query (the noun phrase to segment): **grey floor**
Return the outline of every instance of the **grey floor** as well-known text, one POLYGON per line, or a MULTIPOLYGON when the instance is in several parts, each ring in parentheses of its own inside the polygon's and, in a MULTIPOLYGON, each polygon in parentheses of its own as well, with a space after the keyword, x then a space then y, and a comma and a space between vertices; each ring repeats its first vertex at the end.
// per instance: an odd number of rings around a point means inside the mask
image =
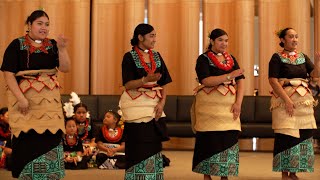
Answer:
MULTIPOLYGON (((228 179, 235 180, 281 180, 280 173, 272 172, 272 152, 240 152, 240 164, 239 177, 232 177, 228 179)), ((163 153, 170 158, 171 162, 169 167, 166 167, 164 172, 166 180, 194 180, 203 179, 203 176, 192 172, 191 167, 193 152, 191 151, 164 151, 163 153)), ((101 170, 93 168, 86 170, 73 170, 75 171, 67 170, 66 172, 66 176, 65 180, 83 180, 87 179, 94 180, 123 180, 124 174, 124 170, 101 170)), ((315 166, 315 172, 311 173, 299 173, 300 180, 320 180, 320 154, 316 154, 315 166)), ((14 178, 11 178, 11 173, 5 170, 0 170, 0 180, 9 180, 14 178)), ((217 177, 213 177, 213 180, 220 179, 217 177)))

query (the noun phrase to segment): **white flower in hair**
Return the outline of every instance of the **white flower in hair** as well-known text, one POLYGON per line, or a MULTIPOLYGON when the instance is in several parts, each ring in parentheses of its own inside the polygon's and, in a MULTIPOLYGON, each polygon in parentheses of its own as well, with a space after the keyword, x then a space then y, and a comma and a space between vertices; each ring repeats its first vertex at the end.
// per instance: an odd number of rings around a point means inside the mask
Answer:
POLYGON ((80 103, 81 101, 79 97, 75 92, 71 92, 71 94, 70 94, 72 98, 69 100, 73 103, 73 107, 74 106, 80 103))
POLYGON ((122 111, 120 109, 116 112, 121 116, 122 116, 122 111))
POLYGON ((70 118, 71 117, 74 115, 74 108, 72 104, 72 102, 68 102, 64 103, 64 104, 63 108, 66 113, 66 117, 70 118))
POLYGON ((90 112, 88 111, 87 110, 86 117, 87 118, 89 119, 90 117, 90 112))

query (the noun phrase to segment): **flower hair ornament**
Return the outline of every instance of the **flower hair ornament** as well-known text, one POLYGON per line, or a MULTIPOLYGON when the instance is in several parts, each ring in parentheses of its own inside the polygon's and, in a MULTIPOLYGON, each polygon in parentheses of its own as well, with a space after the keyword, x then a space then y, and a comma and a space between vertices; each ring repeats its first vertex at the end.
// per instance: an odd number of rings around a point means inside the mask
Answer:
POLYGON ((66 117, 69 118, 71 118, 74 114, 74 108, 72 104, 72 102, 67 102, 65 103, 64 104, 63 109, 64 109, 66 117))
MULTIPOLYGON (((69 118, 73 116, 74 114, 74 106, 75 106, 80 103, 81 103, 80 97, 74 92, 71 92, 70 97, 71 95, 71 99, 69 99, 69 102, 65 103, 64 102, 64 106, 63 108, 66 113, 66 117, 69 118)), ((87 111, 86 118, 90 119, 90 115, 89 111, 87 111)))
POLYGON ((71 99, 69 99, 70 103, 71 101, 73 105, 74 106, 78 104, 82 102, 81 101, 79 97, 75 92, 71 92, 70 97, 71 95, 71 99))
POLYGON ((120 118, 118 124, 121 128, 122 129, 124 129, 124 120, 122 115, 122 111, 120 109, 116 112, 120 115, 120 118))
POLYGON ((281 29, 277 30, 274 32, 276 36, 280 38, 280 36, 281 32, 285 29, 281 29))

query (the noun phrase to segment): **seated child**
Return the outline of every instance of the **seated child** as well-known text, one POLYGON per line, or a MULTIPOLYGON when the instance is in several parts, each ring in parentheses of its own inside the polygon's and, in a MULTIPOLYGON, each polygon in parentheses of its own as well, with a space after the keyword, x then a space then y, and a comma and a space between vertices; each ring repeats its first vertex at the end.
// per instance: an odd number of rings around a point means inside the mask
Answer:
POLYGON ((1 160, 3 164, 3 168, 4 166, 7 170, 11 171, 12 167, 12 155, 11 157, 12 152, 11 139, 10 137, 6 142, 5 145, 0 145, 0 149, 2 149, 2 154, 3 152, 1 160))
POLYGON ((96 147, 95 138, 93 137, 92 128, 90 120, 87 115, 88 111, 86 104, 80 103, 74 106, 74 118, 76 122, 77 126, 77 133, 82 142, 84 146, 84 154, 90 156, 92 156, 94 153, 96 149, 96 147))
POLYGON ((79 138, 76 133, 77 131, 76 123, 74 119, 70 118, 71 119, 66 119, 65 125, 66 127, 66 133, 63 138, 64 157, 65 165, 65 169, 86 169, 88 168, 88 164, 87 164, 90 158, 87 156, 83 155, 83 147, 82 142, 79 138))
POLYGON ((11 139, 10 135, 11 137, 11 132, 9 127, 8 112, 8 108, 6 107, 4 107, 0 109, 0 141, 2 142, 7 141, 10 137, 11 139))
POLYGON ((98 154, 96 156, 96 162, 99 169, 124 169, 125 167, 125 154, 124 156, 125 144, 123 134, 123 127, 119 126, 120 115, 116 112, 112 111, 105 112, 105 116, 103 121, 103 125, 100 130, 98 136, 96 137, 96 141, 98 150, 98 154))
POLYGON ((66 117, 68 118, 72 118, 75 120, 77 127, 77 134, 80 139, 82 142, 84 151, 83 154, 90 157, 89 167, 94 167, 95 165, 95 160, 96 146, 95 139, 93 136, 91 123, 90 118, 90 114, 89 114, 87 106, 83 103, 81 101, 78 95, 74 92, 70 94, 72 98, 66 103, 64 103, 64 107, 63 108, 65 112, 66 117))
POLYGON ((6 107, 4 107, 0 109, 0 169, 1 167, 5 167, 7 166, 6 163, 7 159, 6 158, 6 154, 4 151, 6 143, 6 142, 10 140, 11 136, 11 131, 9 126, 8 113, 8 108, 6 107))

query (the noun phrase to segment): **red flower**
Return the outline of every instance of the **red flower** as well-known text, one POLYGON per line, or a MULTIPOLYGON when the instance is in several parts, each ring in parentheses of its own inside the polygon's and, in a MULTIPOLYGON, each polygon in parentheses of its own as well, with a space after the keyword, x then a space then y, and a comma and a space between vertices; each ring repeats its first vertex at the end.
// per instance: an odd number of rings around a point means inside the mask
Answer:
POLYGON ((223 71, 227 71, 231 70, 234 65, 234 62, 231 56, 231 55, 226 52, 224 52, 222 53, 225 59, 225 60, 221 62, 222 61, 219 61, 212 51, 209 51, 207 54, 210 59, 214 65, 220 69, 225 70, 223 71))
POLYGON ((149 50, 148 52, 150 59, 151 64, 151 68, 149 68, 149 67, 146 63, 144 59, 142 54, 141 54, 139 50, 135 45, 134 49, 137 53, 138 54, 141 65, 143 66, 145 71, 148 73, 154 73, 156 69, 156 65, 155 61, 153 57, 154 56, 152 50, 149 50))

